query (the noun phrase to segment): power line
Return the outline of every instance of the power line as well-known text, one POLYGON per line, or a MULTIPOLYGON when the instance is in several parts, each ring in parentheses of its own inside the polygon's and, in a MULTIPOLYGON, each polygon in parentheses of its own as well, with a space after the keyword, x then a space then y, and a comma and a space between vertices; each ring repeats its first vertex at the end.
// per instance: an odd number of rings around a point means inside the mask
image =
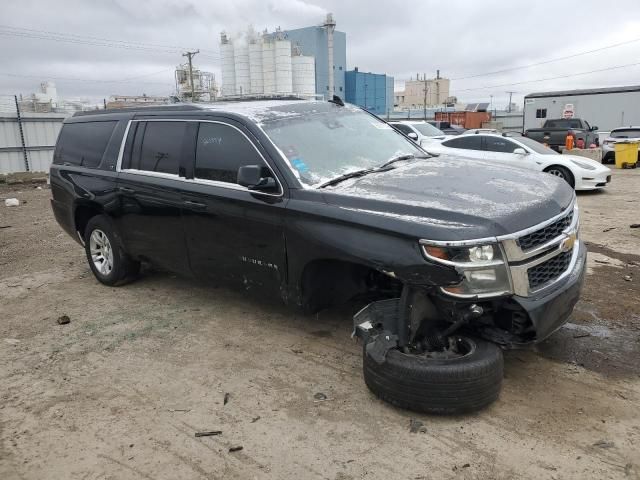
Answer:
POLYGON ((640 61, 636 63, 608 67, 600 69, 576 73, 545 78, 525 81, 501 84, 481 87, 462 89, 455 90, 453 93, 468 91, 483 90, 531 83, 542 82, 552 80, 567 78, 601 72, 624 68, 636 66, 640 65, 640 61))
MULTIPOLYGON (((14 27, 6 25, 0 25, 0 35, 9 36, 30 38, 86 45, 147 51, 152 51, 175 54, 180 53, 187 47, 165 45, 109 39, 105 38, 55 32, 18 27, 14 27)), ((213 50, 202 50, 208 52, 206 56, 212 58, 216 58, 220 53, 213 50)))

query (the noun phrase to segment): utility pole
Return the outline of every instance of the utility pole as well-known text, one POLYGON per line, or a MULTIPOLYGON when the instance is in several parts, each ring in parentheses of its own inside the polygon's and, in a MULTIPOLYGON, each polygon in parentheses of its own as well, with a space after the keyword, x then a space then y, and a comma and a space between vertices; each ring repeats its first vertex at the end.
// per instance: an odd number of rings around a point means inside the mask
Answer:
POLYGON ((508 112, 511 113, 512 97, 513 93, 517 93, 514 91, 508 91, 505 93, 509 93, 509 97, 508 112))
POLYGON ((424 118, 426 121, 427 117, 427 96, 428 90, 427 85, 426 74, 423 78, 424 83, 423 94, 424 92, 423 109, 424 118))
POLYGON ((191 101, 194 102, 195 98, 195 91, 193 77, 193 71, 192 60, 193 56, 194 56, 199 53, 199 48, 198 50, 191 52, 188 51, 181 56, 183 56, 188 58, 189 70, 189 74, 191 90, 191 101))

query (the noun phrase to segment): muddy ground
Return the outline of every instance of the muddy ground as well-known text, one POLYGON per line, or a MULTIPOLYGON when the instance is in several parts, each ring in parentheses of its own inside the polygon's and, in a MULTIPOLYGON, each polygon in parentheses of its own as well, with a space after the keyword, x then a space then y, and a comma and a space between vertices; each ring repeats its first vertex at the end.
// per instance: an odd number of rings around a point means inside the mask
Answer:
POLYGON ((51 191, 30 186, 0 185, 0 479, 8 479, 394 479, 639 479, 640 471, 640 229, 628 228, 639 221, 640 170, 614 172, 613 183, 606 192, 578 195, 582 214, 582 236, 590 243, 589 273, 581 300, 569 325, 536 349, 507 353, 504 389, 498 402, 478 414, 454 417, 417 415, 391 407, 375 398, 364 385, 361 372, 361 346, 350 339, 353 304, 312 316, 299 315, 277 304, 267 304, 236 291, 201 286, 194 281, 146 270, 139 281, 123 288, 102 287, 90 273, 81 248, 56 225, 48 204, 51 191), (409 433, 411 418, 424 422, 425 433, 409 433), (5 208, 3 199, 12 196, 27 202, 18 207, 5 208), (196 438, 194 433, 205 430, 222 430, 222 435, 196 438), (68 314, 71 323, 60 326, 55 319, 68 314), (319 391, 328 397, 324 402, 313 398, 319 391))

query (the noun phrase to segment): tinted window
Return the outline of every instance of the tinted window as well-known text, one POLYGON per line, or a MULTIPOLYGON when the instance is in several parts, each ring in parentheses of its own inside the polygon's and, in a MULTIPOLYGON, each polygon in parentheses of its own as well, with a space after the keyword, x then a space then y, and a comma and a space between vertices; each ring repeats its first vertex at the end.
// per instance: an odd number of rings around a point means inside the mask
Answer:
POLYGON ((413 131, 410 127, 404 124, 392 124, 393 126, 404 134, 412 133, 413 131))
POLYGON ((614 138, 640 138, 640 129, 616 129, 610 133, 610 136, 614 138))
POLYGON ((515 143, 505 138, 501 137, 497 137, 485 136, 485 150, 495 152, 507 153, 511 153, 518 147, 515 143))
POLYGON ((59 164, 82 165, 80 166, 94 167, 98 166, 101 160, 108 142, 116 125, 117 121, 104 121, 102 122, 89 122, 64 124, 58 140, 54 157, 54 163, 59 164))
POLYGON ((453 148, 467 149, 472 150, 481 150, 481 137, 476 135, 470 135, 466 136, 463 136, 443 142, 443 145, 453 148))
POLYGON ((263 176, 271 176, 271 175, 262 158, 247 138, 239 131, 231 126, 214 123, 200 123, 197 140, 195 174, 196 178, 232 183, 236 183, 238 170, 241 166, 252 165, 260 165, 264 166, 263 176))
POLYGON ((582 128, 581 121, 577 119, 558 119, 554 120, 547 120, 544 125, 544 127, 553 128, 582 128))
POLYGON ((179 171, 180 159, 187 122, 160 121, 158 122, 145 122, 138 126, 133 146, 133 157, 131 168, 148 171, 172 174, 177 175, 179 171))

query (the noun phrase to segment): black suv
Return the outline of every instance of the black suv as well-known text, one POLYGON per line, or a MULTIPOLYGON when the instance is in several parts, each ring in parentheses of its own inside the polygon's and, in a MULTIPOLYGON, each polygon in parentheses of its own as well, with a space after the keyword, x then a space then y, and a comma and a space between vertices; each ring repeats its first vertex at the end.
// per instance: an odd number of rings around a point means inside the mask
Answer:
POLYGON ((117 286, 135 278, 143 261, 174 272, 227 283, 279 298, 310 312, 366 294, 373 301, 354 316, 354 334, 364 339, 364 379, 375 394, 399 406, 430 412, 459 412, 481 408, 497 398, 501 385, 503 360, 500 348, 540 342, 565 322, 579 298, 587 250, 578 238, 578 211, 573 190, 552 176, 454 157, 432 157, 378 118, 337 98, 330 102, 289 99, 180 105, 84 113, 64 121, 51 168, 52 204, 56 219, 64 229, 84 246, 90 267, 100 283, 117 286))

